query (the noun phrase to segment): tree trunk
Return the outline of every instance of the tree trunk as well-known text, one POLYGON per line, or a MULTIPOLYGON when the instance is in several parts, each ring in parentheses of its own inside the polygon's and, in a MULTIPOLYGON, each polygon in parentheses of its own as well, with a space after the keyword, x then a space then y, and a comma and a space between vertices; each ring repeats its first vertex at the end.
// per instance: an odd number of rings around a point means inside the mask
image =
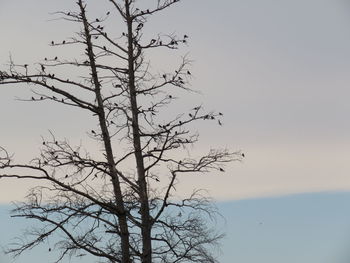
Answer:
POLYGON ((152 261, 151 227, 151 224, 149 208, 147 184, 146 180, 144 164, 142 153, 141 142, 139 128, 138 115, 137 96, 135 82, 134 54, 133 31, 133 22, 130 13, 130 6, 128 0, 125 0, 125 2, 128 38, 128 59, 129 79, 129 83, 130 100, 132 115, 133 144, 135 152, 135 156, 137 168, 139 190, 140 194, 141 217, 142 223, 141 229, 142 239, 142 263, 151 263, 152 261))
POLYGON ((123 197, 119 179, 113 156, 113 152, 111 144, 109 132, 106 123, 106 119, 103 102, 101 94, 100 85, 97 72, 91 39, 91 36, 85 13, 85 9, 83 5, 81 0, 79 0, 79 4, 81 11, 82 18, 84 23, 84 29, 86 40, 88 56, 89 56, 91 70, 93 81, 94 82, 96 99, 98 107, 97 110, 98 111, 99 123, 102 134, 106 155, 108 164, 108 168, 111 175, 115 198, 116 205, 117 209, 116 214, 118 218, 121 236, 122 262, 125 263, 131 263, 130 253, 129 246, 129 234, 127 222, 127 216, 125 211, 123 197))

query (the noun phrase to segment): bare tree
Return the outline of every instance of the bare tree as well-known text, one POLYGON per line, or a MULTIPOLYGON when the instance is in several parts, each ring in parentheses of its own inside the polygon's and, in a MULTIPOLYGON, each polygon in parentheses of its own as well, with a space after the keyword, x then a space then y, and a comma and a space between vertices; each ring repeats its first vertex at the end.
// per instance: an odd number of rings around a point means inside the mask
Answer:
POLYGON ((62 19, 80 25, 82 30, 69 39, 51 42, 52 47, 75 46, 83 52, 72 59, 46 58, 34 65, 22 65, 11 61, 8 69, 0 72, 0 84, 24 84, 34 90, 29 102, 47 101, 84 110, 88 116, 94 115, 98 128, 89 131, 89 135, 102 148, 100 157, 93 157, 80 145, 71 145, 67 139, 57 139, 53 133, 42 142, 41 154, 28 163, 18 164, 4 148, 0 148, 0 178, 16 178, 36 180, 46 182, 32 189, 26 202, 18 204, 12 216, 33 219, 41 223, 40 227, 30 232, 30 240, 24 240, 9 249, 15 256, 38 245, 59 234, 60 239, 56 239, 54 249, 61 252, 57 262, 68 256, 92 255, 105 262, 216 262, 211 247, 216 245, 221 236, 206 223, 215 216, 215 210, 209 198, 197 191, 185 198, 174 197, 178 175, 188 173, 203 173, 214 170, 223 172, 225 163, 242 159, 242 153, 211 149, 208 153, 197 158, 189 156, 190 147, 198 141, 197 131, 191 131, 192 123, 199 121, 213 121, 220 124, 221 112, 205 112, 202 106, 165 118, 161 113, 174 101, 173 88, 191 92, 188 84, 191 77, 190 62, 185 56, 177 68, 169 73, 155 73, 148 57, 149 50, 160 48, 172 50, 187 42, 189 36, 158 35, 148 41, 143 32, 143 28, 149 17, 176 4, 179 0, 156 0, 147 8, 137 7, 136 0, 105 1, 112 9, 98 18, 91 18, 87 12, 87 4, 82 0, 77 0, 77 11, 55 13, 62 19), (112 36, 103 25, 114 16, 119 16, 125 29, 121 34, 112 36), (78 76, 69 78, 60 71, 61 66, 72 72, 79 72, 78 76), (160 187, 160 179, 165 187, 160 187))

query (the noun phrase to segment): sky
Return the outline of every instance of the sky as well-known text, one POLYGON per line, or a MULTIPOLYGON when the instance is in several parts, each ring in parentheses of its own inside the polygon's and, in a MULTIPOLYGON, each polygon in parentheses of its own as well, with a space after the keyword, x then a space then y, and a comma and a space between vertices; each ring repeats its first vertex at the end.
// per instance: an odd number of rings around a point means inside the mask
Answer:
MULTIPOLYGON (((349 0, 263 0, 223 0, 219 1, 201 0, 184 0, 180 5, 149 21, 148 32, 172 32, 189 35, 189 45, 175 54, 180 56, 189 53, 193 63, 193 73, 192 87, 200 91, 199 95, 190 95, 184 99, 184 103, 203 104, 208 109, 214 109, 224 113, 223 126, 207 125, 199 126, 202 141, 195 151, 205 151, 209 148, 217 146, 243 151, 247 157, 242 163, 235 162, 225 168, 226 174, 206 174, 198 180, 198 176, 182 177, 179 191, 188 192, 192 186, 208 189, 211 195, 223 205, 219 207, 232 221, 227 222, 236 239, 229 239, 224 247, 224 254, 231 254, 233 244, 238 244, 241 237, 245 243, 252 239, 252 245, 244 245, 245 249, 259 252, 259 240, 272 248, 277 245, 289 248, 288 237, 279 237, 286 231, 290 234, 299 233, 298 239, 305 239, 305 243, 316 243, 309 255, 300 245, 294 253, 306 256, 290 262, 345 262, 345 259, 321 261, 316 257, 337 244, 347 245, 346 238, 338 236, 340 229, 347 231, 350 225, 343 222, 349 216, 340 212, 347 209, 345 200, 349 200, 350 180, 350 138, 349 105, 350 89, 350 4, 349 0), (251 233, 260 230, 244 224, 244 215, 238 222, 230 215, 244 211, 246 205, 252 210, 252 220, 259 221, 258 212, 261 207, 271 208, 269 216, 274 221, 289 212, 285 225, 265 227, 260 240, 251 233), (334 242, 324 243, 318 234, 307 238, 301 234, 308 230, 311 224, 319 234, 331 235, 334 242), (307 204, 320 209, 323 213, 308 216, 307 204), (312 220, 327 218, 330 222, 314 225, 312 220), (332 232, 324 232, 329 224, 339 227, 332 232), (248 233, 238 229, 237 222, 241 223, 248 233), (294 209, 288 210, 291 201, 294 209), (290 233, 289 228, 299 230, 290 233), (319 208, 326 202, 324 209, 319 208)), ((82 113, 53 106, 44 111, 43 106, 15 101, 15 97, 32 96, 22 87, 0 87, 0 121, 1 125, 0 144, 10 149, 20 159, 30 159, 33 152, 38 150, 42 135, 48 135, 48 130, 54 130, 59 136, 68 137, 73 141, 79 141, 91 125, 90 120, 85 120, 82 113), (76 119, 82 120, 77 125, 76 119)), ((41 60, 44 56, 54 55, 56 51, 48 46, 52 39, 61 39, 71 34, 71 25, 53 20, 49 13, 74 7, 74 1, 34 0, 1 0, 0 5, 0 25, 7 25, 1 29, 0 61, 4 64, 8 60, 9 52, 18 63, 41 60)), ((22 199, 30 183, 22 183, 15 181, 0 181, 0 202, 6 204, 11 201, 22 199)), ((248 251, 245 256, 235 258, 241 263, 257 262, 248 251)), ((266 255, 259 258, 261 262, 282 262, 277 258, 266 255)), ((170 62, 155 54, 154 60, 161 66, 166 67, 170 62)), ((91 1, 96 12, 104 9, 91 1)), ((227 256, 224 263, 234 262, 227 256)))

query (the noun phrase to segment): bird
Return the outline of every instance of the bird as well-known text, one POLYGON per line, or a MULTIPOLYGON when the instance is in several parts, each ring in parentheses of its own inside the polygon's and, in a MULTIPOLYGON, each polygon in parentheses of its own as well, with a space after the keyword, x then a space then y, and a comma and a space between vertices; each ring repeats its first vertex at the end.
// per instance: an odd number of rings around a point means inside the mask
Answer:
POLYGON ((224 114, 220 112, 219 111, 219 115, 222 116, 224 114))
POLYGON ((110 13, 110 11, 109 11, 106 13, 107 17, 110 13))
POLYGON ((47 61, 47 58, 45 56, 44 60, 47 61))
POLYGON ((49 248, 48 251, 51 252, 51 248, 49 248))
POLYGON ((57 55, 54 59, 55 60, 59 59, 58 58, 57 55))
POLYGON ((97 18, 96 17, 96 22, 100 22, 101 21, 97 18))
POLYGON ((222 172, 226 171, 222 168, 220 168, 218 169, 222 172))
POLYGON ((68 178, 68 174, 67 175, 66 173, 65 178, 68 178))
POLYGON ((103 46, 103 49, 106 50, 106 46, 103 46))
POLYGON ((163 74, 162 76, 165 80, 166 78, 166 74, 163 74))
POLYGON ((28 66, 28 64, 24 64, 24 67, 27 68, 28 66))
POLYGON ((51 41, 51 44, 54 45, 54 41, 51 41))
POLYGON ((170 100, 172 97, 172 95, 169 95, 170 100))
POLYGON ((141 30, 143 26, 143 23, 141 23, 137 26, 136 30, 141 30))
POLYGON ((97 133, 93 130, 91 130, 92 135, 93 134, 95 134, 97 133))
POLYGON ((62 44, 65 44, 65 40, 64 41, 63 39, 62 44))
POLYGON ((194 116, 190 113, 189 112, 189 117, 193 118, 192 117, 194 116))
POLYGON ((243 152, 241 155, 244 159, 245 155, 243 152))
POLYGON ((45 145, 46 144, 44 140, 42 144, 45 145))
POLYGON ((42 65, 41 66, 42 71, 45 71, 45 67, 46 66, 42 65))
POLYGON ((222 124, 220 120, 218 120, 218 123, 221 127, 222 125, 222 124))
POLYGON ((184 39, 188 38, 188 35, 185 34, 184 37, 184 39))
POLYGON ((35 98, 33 97, 30 98, 33 100, 35 100, 35 98))
POLYGON ((191 73, 188 69, 187 74, 190 75, 191 75, 191 73))
POLYGON ((41 96, 40 99, 41 100, 45 99, 41 96))

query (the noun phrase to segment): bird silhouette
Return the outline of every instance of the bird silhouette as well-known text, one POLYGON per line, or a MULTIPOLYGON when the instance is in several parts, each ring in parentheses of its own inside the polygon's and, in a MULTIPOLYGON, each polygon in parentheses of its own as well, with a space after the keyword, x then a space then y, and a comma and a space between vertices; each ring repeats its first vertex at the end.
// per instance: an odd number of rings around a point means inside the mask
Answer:
POLYGON ((110 13, 110 11, 109 11, 106 13, 107 17, 110 13))
POLYGON ((222 125, 222 124, 220 120, 218 120, 218 123, 221 127, 222 125))
POLYGON ((59 59, 58 58, 57 55, 54 59, 55 60, 59 59))
POLYGON ((143 26, 143 23, 141 23, 137 26, 136 30, 141 30, 143 26))
POLYGON ((51 41, 51 44, 54 45, 54 41, 51 41))
POLYGON ((244 159, 245 155, 243 152, 241 155, 244 159))
POLYGON ((45 67, 46 66, 42 65, 41 66, 42 71, 45 71, 45 67))
POLYGON ((220 168, 218 169, 222 172, 226 171, 222 168, 220 168))
POLYGON ((97 133, 93 130, 91 130, 92 135, 93 134, 95 134, 97 133))
POLYGON ((63 39, 62 44, 65 44, 65 40, 64 41, 63 39))
POLYGON ((191 73, 188 69, 187 74, 190 75, 191 75, 191 73))

